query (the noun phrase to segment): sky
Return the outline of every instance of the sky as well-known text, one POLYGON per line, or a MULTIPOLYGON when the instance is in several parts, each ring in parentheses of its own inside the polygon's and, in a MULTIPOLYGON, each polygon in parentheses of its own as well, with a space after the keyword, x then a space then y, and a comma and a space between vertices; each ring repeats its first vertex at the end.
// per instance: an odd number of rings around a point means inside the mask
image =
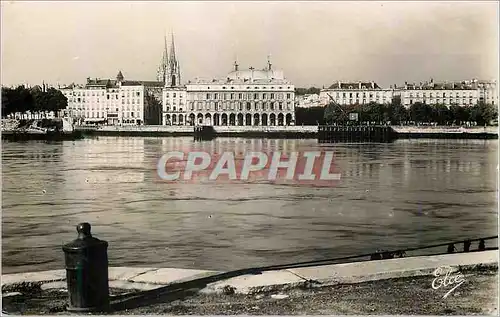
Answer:
POLYGON ((196 77, 211 78, 222 78, 233 69, 235 58, 241 68, 264 68, 269 54, 273 67, 283 70, 286 78, 298 87, 328 86, 337 81, 374 81, 383 87, 406 82, 461 80, 476 78, 489 80, 498 78, 498 1, 390 2, 329 1, 317 2, 260 1, 250 2, 189 2, 77 1, 30 2, 2 1, 1 14, 1 85, 40 84, 44 81, 51 84, 85 83, 87 77, 112 78, 121 70, 126 80, 154 80, 162 56, 165 34, 174 33, 176 52, 181 68, 181 79, 185 81, 196 77))

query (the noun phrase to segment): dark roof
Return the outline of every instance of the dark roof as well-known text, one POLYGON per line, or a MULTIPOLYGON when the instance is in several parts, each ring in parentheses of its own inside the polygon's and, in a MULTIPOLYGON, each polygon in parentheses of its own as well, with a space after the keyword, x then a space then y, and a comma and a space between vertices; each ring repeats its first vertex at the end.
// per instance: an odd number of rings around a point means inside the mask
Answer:
POLYGON ((141 82, 145 85, 143 86, 152 87, 163 87, 165 85, 164 82, 158 81, 143 81, 141 82))
POLYGON ((106 79, 91 79, 89 78, 88 77, 86 86, 88 87, 91 86, 96 86, 100 87, 113 88, 117 86, 117 82, 116 80, 106 79))
POLYGON ((142 82, 138 81, 124 81, 120 84, 122 84, 122 86, 138 86, 142 85, 142 82))
MULTIPOLYGON (((118 82, 117 80, 107 79, 92 79, 88 78, 86 86, 89 87, 91 86, 96 87, 117 88, 118 86, 118 82)), ((128 80, 126 81, 122 81, 121 84, 123 86, 138 86, 143 85, 147 87, 163 87, 164 83, 163 82, 155 81, 142 81, 132 80, 128 80)))
POLYGON ((370 82, 360 82, 362 83, 356 82, 347 83, 345 82, 338 82, 333 84, 327 89, 360 89, 360 83, 361 85, 361 89, 380 89, 380 87, 378 84, 370 82))
POLYGON ((409 90, 466 90, 477 89, 477 85, 464 82, 440 82, 436 83, 430 82, 416 84, 415 83, 407 84, 401 88, 409 90))

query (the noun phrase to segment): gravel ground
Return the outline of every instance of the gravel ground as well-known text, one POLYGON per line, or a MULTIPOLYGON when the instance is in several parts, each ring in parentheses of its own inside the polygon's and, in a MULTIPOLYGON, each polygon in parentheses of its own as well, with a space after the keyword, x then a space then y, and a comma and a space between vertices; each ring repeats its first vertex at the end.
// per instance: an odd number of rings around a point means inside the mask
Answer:
MULTIPOLYGON (((281 293, 262 293, 250 295, 217 295, 195 294, 184 299, 121 311, 112 314, 132 314, 217 315, 235 315, 239 314, 256 315, 304 315, 369 314, 452 315, 498 315, 498 270, 488 270, 486 271, 465 273, 465 283, 460 286, 448 297, 443 300, 443 296, 451 287, 435 290, 431 286, 433 276, 383 280, 356 284, 288 290, 281 293), (283 295, 278 300, 275 295, 283 295)), ((3 297, 3 310, 13 314, 38 314, 65 315, 66 292, 60 291, 47 291, 36 294, 3 297)), ((123 293, 123 290, 111 290, 111 294, 123 293)))

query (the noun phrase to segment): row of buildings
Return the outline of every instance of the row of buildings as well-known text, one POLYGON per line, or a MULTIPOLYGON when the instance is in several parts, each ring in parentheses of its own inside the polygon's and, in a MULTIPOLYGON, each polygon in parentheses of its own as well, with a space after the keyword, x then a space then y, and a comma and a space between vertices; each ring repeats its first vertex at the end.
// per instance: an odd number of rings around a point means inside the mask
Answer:
POLYGON ((202 79, 198 78, 182 82, 180 64, 176 55, 173 34, 168 52, 166 39, 162 58, 157 73, 156 81, 126 80, 120 70, 115 79, 88 78, 85 85, 71 85, 60 89, 68 99, 68 107, 64 114, 81 124, 97 123, 115 125, 141 125, 145 124, 180 125, 241 125, 262 126, 293 125, 295 121, 295 107, 305 107, 324 106, 333 101, 339 104, 391 103, 396 98, 400 98, 402 106, 408 107, 417 102, 433 104, 438 103, 448 105, 474 105, 481 101, 498 105, 498 92, 496 82, 486 82, 475 80, 456 83, 436 83, 432 81, 418 85, 405 83, 402 87, 383 88, 373 82, 337 82, 315 95, 296 96, 294 85, 285 78, 283 71, 274 69, 269 59, 265 68, 259 69, 252 68, 240 69, 238 63, 234 62, 234 69, 223 78, 217 79, 202 79))
POLYGON ((474 105, 480 102, 483 102, 494 105, 498 105, 498 92, 496 82, 492 81, 483 81, 475 80, 456 82, 446 82, 436 83, 432 79, 428 82, 413 84, 405 83, 405 85, 400 87, 395 86, 388 88, 379 87, 375 82, 336 82, 326 89, 322 89, 319 94, 311 94, 298 97, 296 103, 297 107, 320 107, 325 106, 333 101, 340 105, 357 104, 367 104, 373 102, 381 104, 393 102, 395 98, 399 99, 401 104, 407 108, 415 103, 442 104, 449 106, 453 105, 464 106, 474 105))

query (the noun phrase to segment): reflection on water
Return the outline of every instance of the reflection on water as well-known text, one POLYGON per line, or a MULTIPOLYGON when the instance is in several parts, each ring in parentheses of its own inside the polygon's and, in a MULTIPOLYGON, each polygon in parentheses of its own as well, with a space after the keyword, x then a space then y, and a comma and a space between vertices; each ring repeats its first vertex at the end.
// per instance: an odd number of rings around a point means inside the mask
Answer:
POLYGON ((63 268, 63 254, 60 246, 76 237, 75 224, 84 221, 92 223, 94 235, 110 242, 109 257, 111 266, 177 267, 226 270, 244 267, 329 258, 373 251, 378 248, 391 249, 471 237, 496 235, 497 214, 496 207, 497 140, 400 140, 390 144, 319 144, 314 140, 276 140, 224 138, 195 143, 192 138, 148 138, 100 137, 96 139, 52 143, 38 142, 16 143, 2 142, 2 159, 3 186, 2 199, 2 268, 5 273, 63 268), (167 151, 190 149, 220 152, 330 150, 335 152, 335 163, 343 174, 340 183, 335 188, 321 188, 264 184, 172 184, 157 182, 156 162, 167 151))

